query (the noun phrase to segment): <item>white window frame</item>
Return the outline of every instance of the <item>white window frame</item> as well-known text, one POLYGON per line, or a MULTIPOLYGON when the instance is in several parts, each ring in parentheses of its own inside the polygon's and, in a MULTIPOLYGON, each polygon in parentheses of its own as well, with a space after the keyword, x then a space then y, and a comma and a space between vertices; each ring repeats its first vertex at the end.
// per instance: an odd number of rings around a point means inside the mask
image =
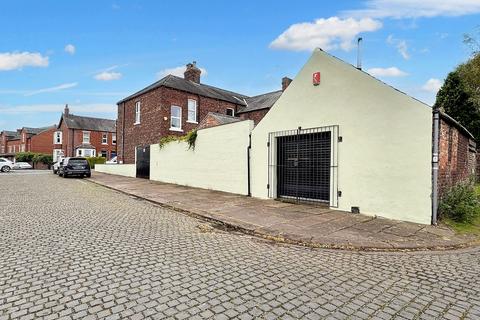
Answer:
POLYGON ((85 148, 78 148, 76 151, 76 156, 89 157, 95 157, 96 153, 96 151, 95 149, 85 148), (90 155, 87 156, 86 153, 87 150, 90 151, 90 155))
POLYGON ((170 130, 173 131, 183 132, 182 127, 182 108, 179 106, 173 105, 171 106, 170 125, 170 130), (179 121, 180 127, 173 127, 173 123, 172 120, 174 119, 178 119, 179 121), (175 109, 179 110, 179 112, 180 116, 178 117, 173 115, 173 110, 175 109))
POLYGON ((188 99, 188 109, 187 122, 190 123, 198 124, 197 116, 198 110, 197 104, 197 100, 193 99, 188 99), (191 113, 193 113, 193 119, 191 119, 191 113))
POLYGON ((22 133, 22 142, 25 143, 26 135, 25 133, 22 133))
POLYGON ((90 131, 83 131, 82 142, 84 144, 90 144, 90 131), (87 137, 85 136, 88 136, 88 140, 84 139, 87 137))
POLYGON ((112 133, 112 145, 116 145, 117 140, 116 137, 116 133, 112 133))
POLYGON ((226 110, 231 110, 232 111, 232 115, 228 115, 226 111, 226 115, 231 116, 235 116, 235 109, 233 108, 226 108, 226 110))
POLYGON ((134 125, 140 124, 141 112, 141 102, 139 101, 138 100, 135 104, 135 120, 134 125))
POLYGON ((108 145, 108 133, 102 133, 102 145, 108 145))
POLYGON ((54 134, 54 144, 62 144, 62 131, 56 131, 54 134))
POLYGON ((57 162, 59 157, 63 155, 63 150, 61 149, 53 149, 53 162, 57 162))

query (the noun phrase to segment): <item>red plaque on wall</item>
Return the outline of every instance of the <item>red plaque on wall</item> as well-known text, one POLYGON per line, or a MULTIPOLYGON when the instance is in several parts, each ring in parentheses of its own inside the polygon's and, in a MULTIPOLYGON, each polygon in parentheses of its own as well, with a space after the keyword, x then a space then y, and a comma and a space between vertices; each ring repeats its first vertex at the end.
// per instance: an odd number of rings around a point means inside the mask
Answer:
POLYGON ((316 72, 314 73, 313 74, 313 85, 319 85, 320 83, 321 76, 320 72, 316 72))

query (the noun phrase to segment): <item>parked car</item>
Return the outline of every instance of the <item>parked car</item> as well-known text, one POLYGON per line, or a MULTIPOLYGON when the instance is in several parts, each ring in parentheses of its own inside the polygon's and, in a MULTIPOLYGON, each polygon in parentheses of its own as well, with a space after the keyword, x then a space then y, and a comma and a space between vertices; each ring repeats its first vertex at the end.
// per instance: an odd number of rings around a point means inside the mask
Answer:
POLYGON ((117 164, 117 156, 116 156, 111 159, 111 160, 105 162, 108 164, 117 164))
POLYGON ((15 164, 14 162, 13 169, 32 169, 32 167, 29 163, 25 162, 16 162, 15 164))
POLYGON ((90 177, 91 173, 90 166, 86 158, 80 157, 67 157, 61 161, 58 170, 58 175, 66 178, 73 175, 90 177))
POLYGON ((60 158, 59 160, 52 165, 52 168, 53 174, 57 174, 58 172, 58 170, 62 163, 63 159, 64 158, 60 158))
POLYGON ((14 163, 9 160, 4 158, 0 158, 0 171, 3 172, 10 172, 8 171, 12 170, 14 163))

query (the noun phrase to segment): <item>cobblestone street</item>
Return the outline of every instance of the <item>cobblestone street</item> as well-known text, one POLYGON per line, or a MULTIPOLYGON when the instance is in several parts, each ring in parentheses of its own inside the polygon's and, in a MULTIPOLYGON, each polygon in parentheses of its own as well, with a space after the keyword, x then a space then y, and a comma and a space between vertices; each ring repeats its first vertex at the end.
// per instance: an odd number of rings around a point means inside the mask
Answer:
POLYGON ((480 319, 480 248, 442 252, 390 253, 368 253, 309 249, 296 246, 280 245, 244 235, 211 228, 203 222, 177 212, 170 211, 147 202, 138 200, 80 179, 64 179, 50 174, 0 173, 0 319, 253 319, 388 319, 392 318, 407 319, 480 319))

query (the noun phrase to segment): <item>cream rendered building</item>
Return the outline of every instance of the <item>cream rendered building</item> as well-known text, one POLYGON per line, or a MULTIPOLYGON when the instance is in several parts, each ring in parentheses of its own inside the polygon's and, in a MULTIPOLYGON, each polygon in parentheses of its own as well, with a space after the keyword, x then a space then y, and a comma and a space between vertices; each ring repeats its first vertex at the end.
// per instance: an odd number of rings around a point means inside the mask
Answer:
MULTIPOLYGON (((427 105, 389 86, 365 73, 317 48, 288 88, 251 133, 251 193, 254 198, 275 198, 292 193, 288 184, 289 174, 278 170, 289 161, 302 161, 301 156, 291 157, 289 139, 294 139, 297 134, 310 143, 318 142, 317 147, 328 153, 323 159, 324 171, 323 184, 327 191, 315 197, 328 202, 331 207, 346 211, 358 211, 363 214, 380 216, 388 218, 430 224, 432 215, 432 109, 427 105), (321 77, 318 85, 313 84, 313 74, 319 72, 321 77), (280 160, 279 153, 283 153, 284 160, 280 160)), ((295 179, 308 179, 308 175, 322 173, 310 171, 295 179)), ((299 192, 309 198, 308 191, 299 192)))

